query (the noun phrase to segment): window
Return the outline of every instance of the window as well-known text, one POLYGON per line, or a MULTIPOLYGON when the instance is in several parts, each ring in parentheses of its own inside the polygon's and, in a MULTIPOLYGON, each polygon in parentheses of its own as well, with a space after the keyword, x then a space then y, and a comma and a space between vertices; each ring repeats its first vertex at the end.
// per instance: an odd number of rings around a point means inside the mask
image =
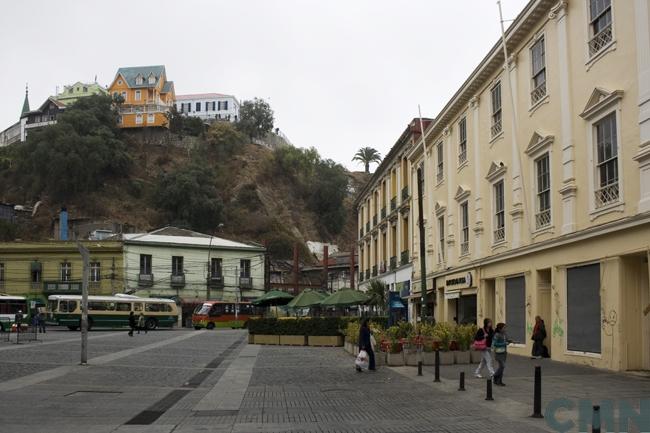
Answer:
POLYGON ((200 102, 196 102, 195 105, 195 110, 196 112, 200 112, 201 110, 201 104, 200 102))
POLYGON ((460 204, 460 217, 461 239, 460 248, 461 256, 469 253, 469 223, 468 202, 466 201, 460 204))
POLYGON ((83 88, 83 92, 85 93, 88 92, 88 88, 84 86, 83 88))
POLYGON ((124 123, 123 122, 123 117, 122 115, 118 115, 117 119, 117 123, 120 124, 124 123))
POLYGON ((224 110, 228 110, 228 101, 223 101, 223 108, 224 110))
POLYGON ((444 178, 444 159, 443 142, 439 142, 436 147, 437 157, 437 182, 441 182, 444 178))
POLYGON ((116 305, 116 311, 131 311, 131 304, 126 302, 118 302, 116 305))
POLYGON ((152 256, 150 255, 141 254, 140 257, 140 274, 150 275, 152 272, 152 256))
POLYGON ((242 259, 240 262, 240 268, 241 266, 240 272, 240 276, 243 277, 250 277, 251 265, 251 261, 248 259, 242 259))
POLYGON ((135 93, 135 99, 136 101, 140 101, 141 99, 141 92, 140 90, 136 90, 135 93))
POLYGON ((596 209, 619 200, 618 165, 618 155, 616 115, 614 111, 602 119, 595 124, 597 160, 596 168, 597 188, 595 192, 596 209))
POLYGON ((101 273, 100 262, 91 262, 90 265, 90 282, 100 282, 101 278, 101 273))
POLYGON ((143 118, 142 114, 136 114, 136 124, 142 124, 143 122, 143 118))
POLYGON ((499 81, 491 90, 491 102, 492 106, 491 125, 491 136, 494 138, 502 132, 502 114, 501 91, 501 84, 499 81))
POLYGON ((128 95, 126 91, 122 91, 121 94, 123 101, 126 102, 127 100, 127 95, 128 95))
POLYGON ((171 306, 167 304, 163 303, 146 303, 145 306, 145 311, 150 312, 171 312, 172 310, 171 306))
POLYGON ((222 275, 222 259, 220 258, 213 258, 211 259, 210 268, 210 272, 211 278, 216 279, 221 277, 222 275))
POLYGON ((216 103, 214 100, 212 103, 212 111, 216 111, 216 103))
POLYGON ((71 263, 67 262, 65 262, 60 264, 60 281, 65 282, 71 281, 71 263))
POLYGON ((535 161, 536 191, 536 228, 539 229, 549 225, 551 221, 550 171, 549 164, 549 154, 546 153, 535 161))
POLYGON ((138 85, 142 85, 143 83, 143 77, 140 75, 138 75, 135 80, 137 86, 138 85))
POLYGON ((38 262, 33 262, 31 265, 30 276, 32 284, 33 283, 40 283, 41 280, 42 270, 41 264, 38 262))
POLYGON ((155 76, 152 74, 151 74, 148 79, 148 83, 151 84, 155 84, 156 80, 155 76))
POLYGON ((464 116, 459 122, 459 147, 458 160, 459 165, 464 163, 467 159, 467 136, 466 123, 466 119, 464 116))
POLYGON ((184 275, 183 266, 183 257, 181 256, 172 256, 172 275, 177 276, 179 276, 184 275))
POLYGON ((611 0, 590 0, 590 28, 591 38, 589 42, 589 53, 591 57, 598 53, 604 48, 613 40, 612 27, 612 19, 611 0))
POLYGON ((149 113, 147 117, 147 123, 152 124, 156 123, 155 122, 155 114, 151 113, 149 113))
POLYGON ((494 244, 505 240, 505 222, 504 199, 504 182, 502 180, 493 185, 494 199, 494 244))
POLYGON ((438 219, 439 246, 438 262, 440 263, 444 262, 445 258, 445 229, 444 216, 440 216, 438 219))
POLYGON ((531 47, 532 77, 531 105, 534 105, 542 99, 547 94, 546 83, 545 49, 545 40, 543 36, 531 47))

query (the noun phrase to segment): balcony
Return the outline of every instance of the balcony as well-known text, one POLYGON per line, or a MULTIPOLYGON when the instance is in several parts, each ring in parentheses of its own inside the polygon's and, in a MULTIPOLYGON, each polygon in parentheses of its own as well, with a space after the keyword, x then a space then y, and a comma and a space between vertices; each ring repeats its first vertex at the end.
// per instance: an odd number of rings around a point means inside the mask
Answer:
POLYGON ((366 233, 369 233, 370 231, 370 224, 369 220, 366 224, 366 230, 365 228, 366 233))
POLYGON ((408 186, 406 186, 402 189, 401 193, 401 197, 402 201, 403 201, 407 200, 410 196, 409 190, 408 186))
POLYGON ((462 242, 460 245, 460 255, 463 256, 469 254, 469 242, 462 242))
POLYGON ((595 204, 596 208, 600 208, 605 206, 609 204, 617 202, 619 199, 619 186, 617 182, 608 185, 595 191, 595 204))
POLYGON ((185 275, 183 274, 179 274, 177 275, 171 275, 171 287, 184 287, 185 285, 185 275))
POLYGON ((224 286, 224 280, 222 275, 218 274, 211 274, 207 279, 207 283, 209 287, 214 288, 223 288, 224 286))
POLYGON ((458 160, 458 165, 461 165, 467 161, 467 154, 466 149, 464 149, 459 153, 458 160))
POLYGON ((385 208, 384 206, 381 210, 381 218, 382 220, 386 218, 387 212, 386 206, 385 208))
POLYGON ((589 52, 592 57, 598 53, 610 43, 613 39, 612 29, 611 24, 605 28, 593 37, 589 42, 589 52))
POLYGON ((505 227, 501 227, 494 230, 493 234, 494 238, 494 243, 498 243, 504 241, 505 239, 505 227))
POLYGON ((536 228, 539 229, 549 226, 551 222, 551 216, 550 209, 546 209, 546 210, 540 212, 535 215, 536 224, 536 228))
POLYGON ((400 264, 403 265, 408 264, 409 262, 409 250, 406 250, 401 252, 400 260, 400 264))
POLYGON ((372 222, 373 226, 373 227, 377 226, 378 221, 378 217, 379 216, 375 215, 374 214, 372 222))
POLYGON ((377 265, 373 265, 372 270, 372 277, 376 277, 378 273, 377 270, 377 265))
POLYGON ((390 270, 392 271, 396 269, 397 267, 397 258, 398 257, 394 256, 390 258, 390 270))
POLYGON ((253 287, 252 277, 248 276, 240 276, 240 288, 243 289, 252 289, 253 287))
POLYGON ((138 276, 138 285, 141 287, 149 287, 153 286, 153 274, 146 274, 140 273, 138 276))
POLYGON ((155 113, 168 112, 170 109, 170 107, 165 105, 151 104, 145 104, 141 105, 123 105, 119 110, 119 114, 126 114, 137 113, 141 114, 146 113, 155 113))
POLYGON ((547 93, 546 84, 547 83, 543 82, 535 89, 531 92, 531 106, 533 106, 546 96, 547 93))
POLYGON ((395 210, 397 207, 397 198, 396 196, 392 198, 390 204, 390 208, 391 212, 395 210))
POLYGON ((502 131, 502 121, 503 120, 499 119, 495 121, 494 121, 491 127, 491 137, 494 138, 499 135, 502 131))
POLYGON ((46 293, 81 293, 82 289, 82 282, 58 281, 48 281, 44 282, 43 291, 46 293))

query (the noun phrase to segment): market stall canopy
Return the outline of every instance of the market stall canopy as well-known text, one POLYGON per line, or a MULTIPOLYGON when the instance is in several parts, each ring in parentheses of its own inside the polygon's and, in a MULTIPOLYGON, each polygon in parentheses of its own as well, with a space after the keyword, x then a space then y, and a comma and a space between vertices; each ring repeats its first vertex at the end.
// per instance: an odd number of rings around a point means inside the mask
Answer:
POLYGON ((293 296, 288 293, 281 291, 273 290, 266 293, 262 296, 252 301, 252 304, 258 306, 270 306, 285 305, 293 299, 293 296))
POLYGON ((327 296, 317 291, 311 290, 304 290, 292 300, 287 304, 287 307, 294 308, 305 308, 313 306, 319 305, 323 299, 327 296))
POLYGON ((362 292, 356 290, 348 289, 343 289, 334 293, 326 298, 321 302, 321 306, 347 306, 364 304, 369 300, 369 296, 362 292))

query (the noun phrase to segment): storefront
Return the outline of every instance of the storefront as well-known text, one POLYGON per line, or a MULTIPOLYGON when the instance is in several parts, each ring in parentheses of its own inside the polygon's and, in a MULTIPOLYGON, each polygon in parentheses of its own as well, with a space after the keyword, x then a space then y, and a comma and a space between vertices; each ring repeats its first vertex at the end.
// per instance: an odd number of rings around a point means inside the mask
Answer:
POLYGON ((464 324, 477 322, 477 288, 475 284, 475 271, 471 270, 465 272, 438 277, 436 280, 436 286, 438 295, 439 303, 437 312, 441 320, 453 323, 464 324))

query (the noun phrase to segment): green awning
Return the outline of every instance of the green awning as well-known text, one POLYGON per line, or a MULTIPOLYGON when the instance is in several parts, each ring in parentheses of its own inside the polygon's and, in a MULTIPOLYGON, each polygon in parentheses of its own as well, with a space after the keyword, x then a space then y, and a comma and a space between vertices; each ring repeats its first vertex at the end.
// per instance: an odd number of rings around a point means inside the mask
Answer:
POLYGON ((273 290, 266 293, 262 296, 252 301, 252 304, 258 306, 268 306, 285 305, 290 302, 294 297, 288 293, 281 291, 273 290))
POLYGON ((366 303, 370 298, 364 293, 356 290, 348 289, 343 289, 338 291, 324 299, 321 303, 322 306, 345 306, 358 305, 366 303))
POLYGON ((293 308, 305 308, 317 305, 319 305, 323 299, 327 296, 317 291, 307 289, 303 291, 287 304, 288 307, 293 308))

